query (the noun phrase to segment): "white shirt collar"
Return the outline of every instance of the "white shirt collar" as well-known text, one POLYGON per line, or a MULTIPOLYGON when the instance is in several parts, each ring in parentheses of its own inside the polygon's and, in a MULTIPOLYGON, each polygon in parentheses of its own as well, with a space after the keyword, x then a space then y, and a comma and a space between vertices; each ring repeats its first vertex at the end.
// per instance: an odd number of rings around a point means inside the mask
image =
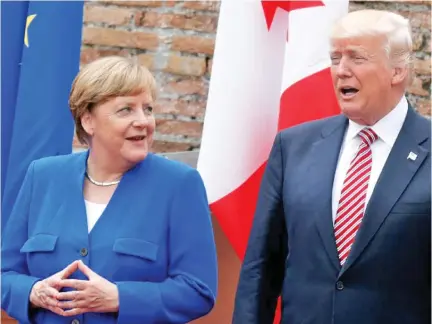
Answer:
MULTIPOLYGON (((372 126, 369 128, 372 128, 381 140, 391 147, 393 146, 400 131, 404 122, 408 109, 408 103, 404 95, 399 102, 394 109, 393 109, 385 116, 372 126)), ((358 135, 361 130, 367 126, 358 124, 350 120, 346 136, 348 140, 351 140, 358 135)))

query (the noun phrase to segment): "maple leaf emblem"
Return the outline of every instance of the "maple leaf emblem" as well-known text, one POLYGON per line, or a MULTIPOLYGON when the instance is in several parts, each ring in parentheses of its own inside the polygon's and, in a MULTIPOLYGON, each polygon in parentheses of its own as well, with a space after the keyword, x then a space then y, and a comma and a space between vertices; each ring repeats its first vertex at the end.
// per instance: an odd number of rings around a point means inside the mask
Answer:
POLYGON ((261 1, 268 29, 270 30, 274 17, 278 7, 288 12, 295 10, 308 8, 312 7, 325 6, 322 1, 304 1, 292 0, 278 1, 265 0, 261 1))

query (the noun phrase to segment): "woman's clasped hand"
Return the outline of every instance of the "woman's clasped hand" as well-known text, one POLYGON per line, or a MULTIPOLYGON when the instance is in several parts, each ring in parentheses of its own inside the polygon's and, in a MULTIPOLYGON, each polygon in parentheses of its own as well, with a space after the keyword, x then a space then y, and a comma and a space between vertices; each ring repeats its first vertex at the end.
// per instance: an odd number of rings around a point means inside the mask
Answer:
POLYGON ((30 294, 30 301, 33 307, 38 308, 44 308, 62 316, 71 316, 89 312, 117 312, 119 303, 118 291, 117 286, 99 275, 93 271, 80 260, 73 262, 64 269, 45 279, 35 283, 30 294), (89 280, 68 279, 77 270, 81 271, 89 280), (68 291, 62 291, 63 288, 69 288, 68 291))

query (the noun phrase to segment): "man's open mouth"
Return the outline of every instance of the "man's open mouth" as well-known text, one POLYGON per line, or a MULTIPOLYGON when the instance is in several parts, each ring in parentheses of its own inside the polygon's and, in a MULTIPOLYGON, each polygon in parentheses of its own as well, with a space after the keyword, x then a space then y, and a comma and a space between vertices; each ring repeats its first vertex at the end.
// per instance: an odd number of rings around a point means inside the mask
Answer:
POLYGON ((352 96, 356 94, 359 90, 353 87, 344 87, 340 88, 340 93, 341 91, 342 95, 347 96, 352 96))

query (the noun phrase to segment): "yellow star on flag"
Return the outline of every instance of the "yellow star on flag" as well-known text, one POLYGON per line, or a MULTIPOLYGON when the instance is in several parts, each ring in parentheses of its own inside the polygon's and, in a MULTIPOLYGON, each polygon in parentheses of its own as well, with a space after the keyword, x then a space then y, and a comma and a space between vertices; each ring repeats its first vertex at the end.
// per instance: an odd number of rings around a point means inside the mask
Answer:
POLYGON ((32 14, 34 15, 29 15, 26 20, 25 34, 24 37, 24 44, 28 47, 29 47, 28 34, 28 29, 31 23, 34 19, 36 16, 36 14, 32 14))

